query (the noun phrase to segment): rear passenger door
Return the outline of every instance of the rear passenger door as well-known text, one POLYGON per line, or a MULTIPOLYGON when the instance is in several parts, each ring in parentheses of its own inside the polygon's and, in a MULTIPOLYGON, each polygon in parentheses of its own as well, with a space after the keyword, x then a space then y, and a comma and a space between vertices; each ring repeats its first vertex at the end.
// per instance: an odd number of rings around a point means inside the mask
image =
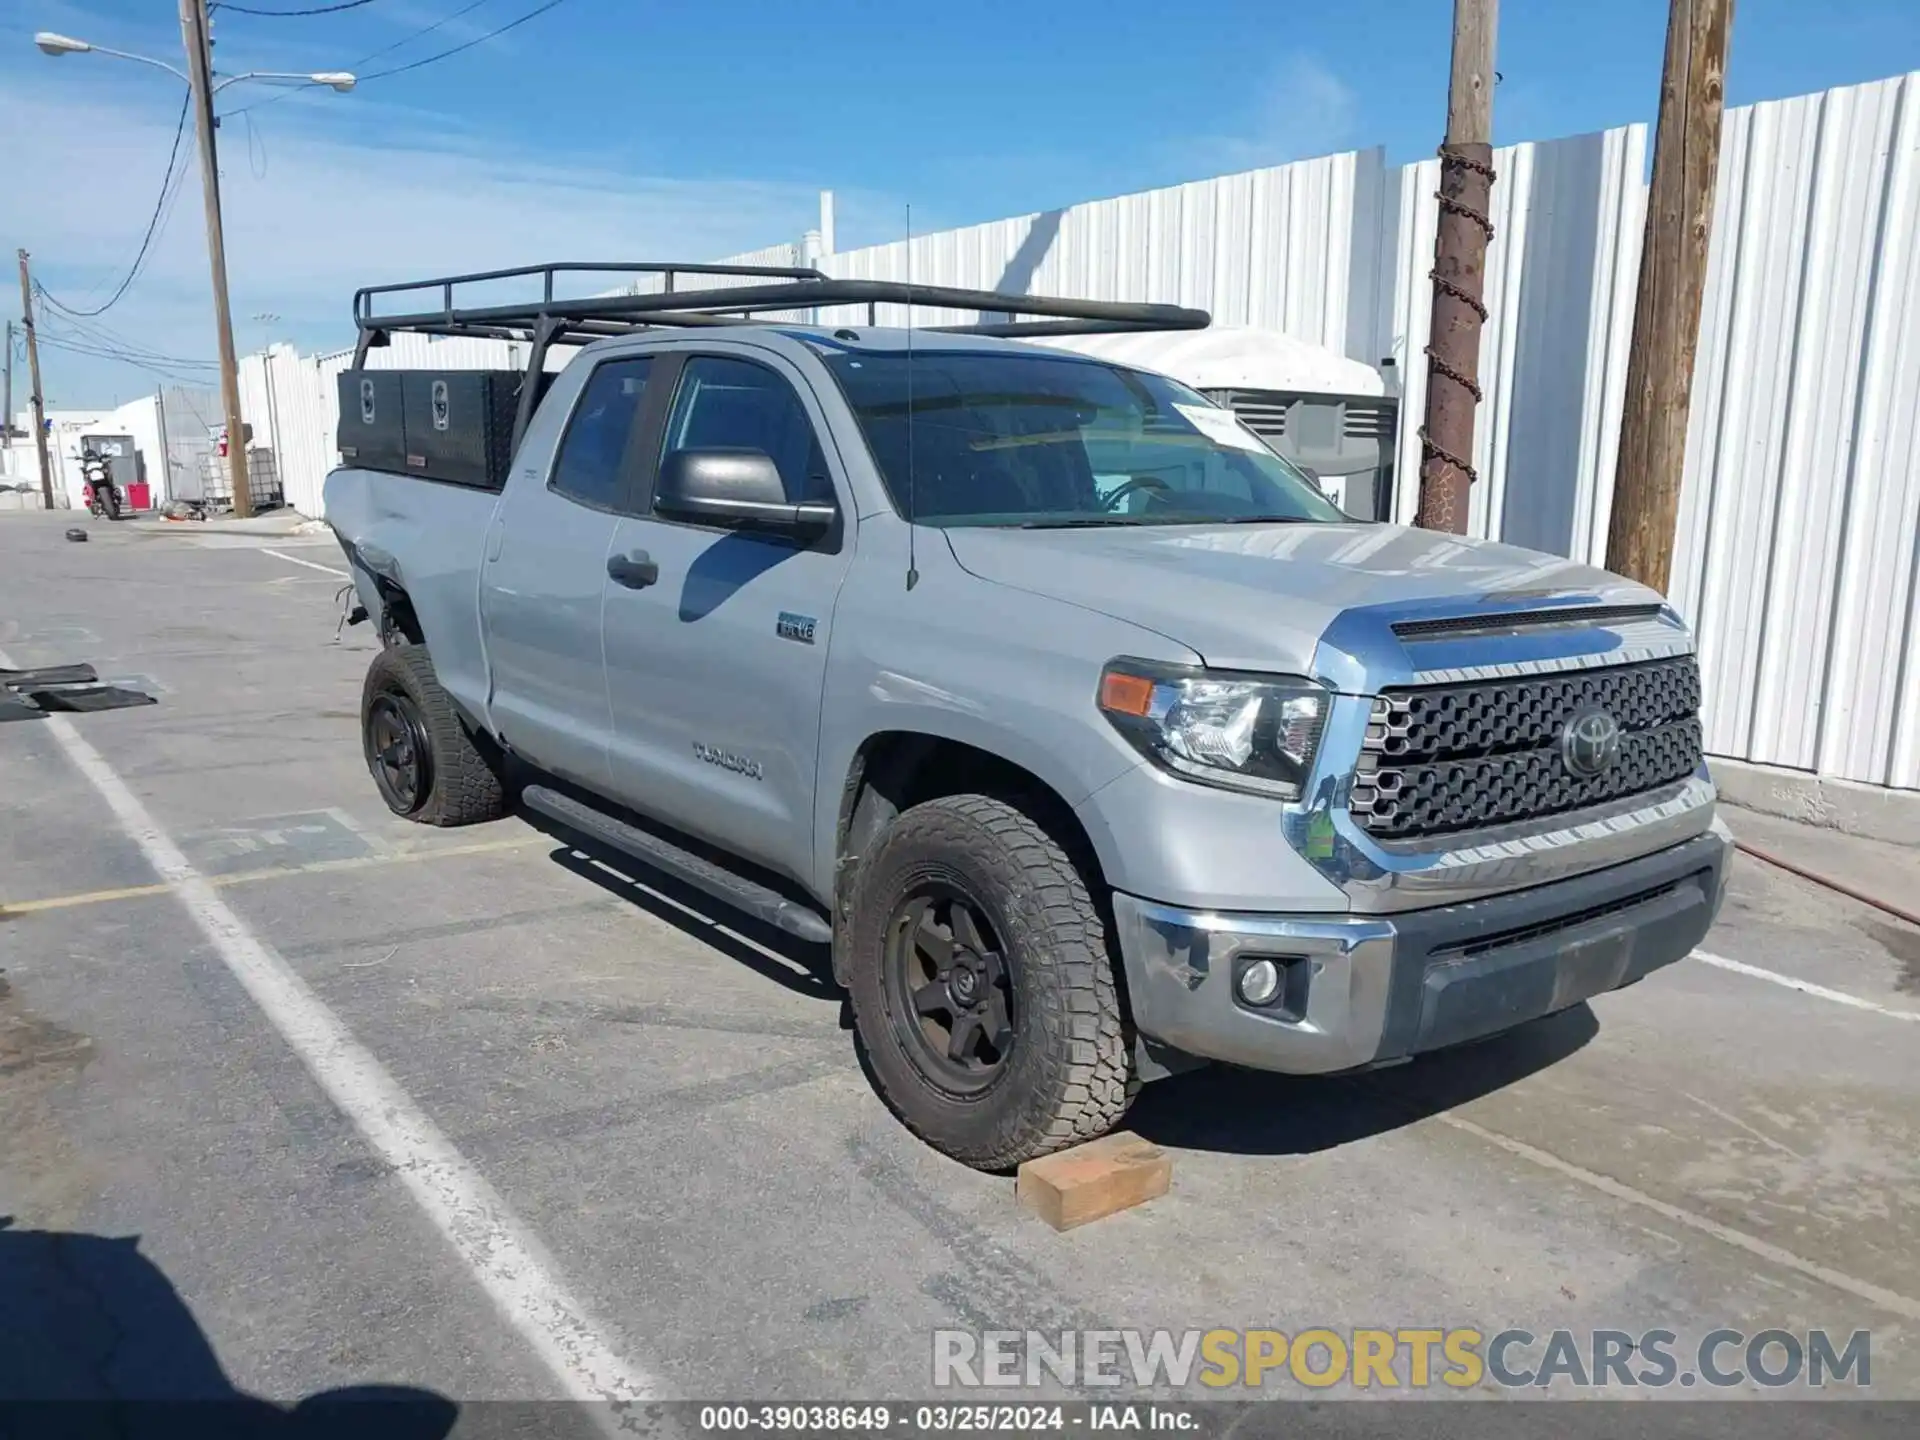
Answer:
POLYGON ((561 374, 530 427, 488 537, 481 573, 481 601, 490 666, 492 718, 505 739, 540 767, 598 789, 607 788, 610 717, 601 642, 608 559, 621 516, 633 506, 642 419, 652 356, 613 356, 589 364, 584 358, 561 374))
POLYGON ((678 449, 759 450, 775 460, 790 500, 834 499, 843 518, 826 536, 810 542, 746 530, 660 519, 647 507, 619 524, 615 555, 658 568, 654 582, 609 590, 605 626, 606 663, 613 718, 611 761, 615 790, 627 803, 796 879, 810 879, 820 707, 834 605, 852 553, 852 507, 822 445, 823 415, 806 379, 779 357, 685 352, 661 358, 659 407, 665 410, 645 466, 648 492, 662 456, 678 449))

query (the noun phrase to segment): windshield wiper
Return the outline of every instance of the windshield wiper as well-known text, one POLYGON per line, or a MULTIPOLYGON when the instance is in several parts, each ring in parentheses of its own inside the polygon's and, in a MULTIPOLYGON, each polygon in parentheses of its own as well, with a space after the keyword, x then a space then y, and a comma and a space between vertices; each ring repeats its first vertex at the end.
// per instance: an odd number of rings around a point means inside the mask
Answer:
POLYGON ((1303 516, 1225 516, 1198 514, 1155 515, 1148 516, 1088 516, 1021 522, 1016 528, 1028 530, 1125 527, 1138 528, 1188 526, 1305 523, 1322 523, 1303 516))
POLYGON ((1144 522, 1134 518, 1119 516, 1079 517, 1022 522, 1017 528, 1032 530, 1044 529, 1100 528, 1158 522, 1144 522))

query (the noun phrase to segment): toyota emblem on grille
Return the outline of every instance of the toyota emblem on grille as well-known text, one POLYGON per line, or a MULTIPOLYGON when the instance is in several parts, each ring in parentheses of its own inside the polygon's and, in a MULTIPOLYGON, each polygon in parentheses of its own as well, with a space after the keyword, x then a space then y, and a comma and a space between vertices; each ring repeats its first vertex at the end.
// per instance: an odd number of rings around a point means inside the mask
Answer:
POLYGON ((1590 707, 1575 714, 1562 730, 1560 745, 1563 760, 1569 772, 1584 778, 1598 775, 1610 767, 1618 758, 1621 742, 1619 725, 1611 713, 1600 707, 1590 707))

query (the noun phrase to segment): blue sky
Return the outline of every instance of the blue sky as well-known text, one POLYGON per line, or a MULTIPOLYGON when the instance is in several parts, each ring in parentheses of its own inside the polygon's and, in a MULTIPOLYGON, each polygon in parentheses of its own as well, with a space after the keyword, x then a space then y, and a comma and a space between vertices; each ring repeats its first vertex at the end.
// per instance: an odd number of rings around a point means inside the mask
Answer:
MULTIPOLYGON (((274 337, 317 349, 347 343, 352 285, 431 272, 563 257, 712 257, 795 238, 814 221, 819 188, 837 192, 841 249, 898 236, 909 201, 923 231, 1375 143, 1397 161, 1430 153, 1444 124, 1450 0, 1348 0, 1338 5, 1232 0, 1189 6, 1134 0, 805 0, 564 0, 550 12, 442 62, 367 83, 350 96, 234 85, 220 136, 237 341, 246 350, 274 337)), ((29 37, 44 28, 181 63, 174 0, 0 0, 0 148, 10 172, 0 195, 0 245, 33 249, 42 283, 71 304, 100 303, 126 273, 159 190, 181 98, 167 74, 96 55, 47 59, 29 37)), ((1652 118, 1664 36, 1666 0, 1505 0, 1494 117, 1498 142, 1543 139, 1652 118)), ((1738 0, 1729 77, 1730 104, 1790 95, 1920 68, 1920 0, 1738 0)), ((357 68, 367 74, 466 42, 533 9, 540 0, 375 0, 347 12, 298 19, 215 13, 220 70, 357 68)), ((139 281, 95 326, 158 354, 202 362, 214 353, 196 171, 170 208, 139 281)), ((99 405, 152 388, 149 369, 49 348, 46 392, 59 405, 99 405)), ((328 0, 235 0, 257 9, 294 10, 328 0)))

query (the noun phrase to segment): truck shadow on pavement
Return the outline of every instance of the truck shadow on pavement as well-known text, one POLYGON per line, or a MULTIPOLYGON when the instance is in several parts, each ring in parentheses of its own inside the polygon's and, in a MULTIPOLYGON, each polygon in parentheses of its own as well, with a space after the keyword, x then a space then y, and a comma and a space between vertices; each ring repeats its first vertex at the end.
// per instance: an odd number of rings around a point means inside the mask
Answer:
POLYGON ((11 1217, 0 1218, 0 1436, 244 1436, 270 1440, 317 1437, 336 1440, 440 1440, 452 1430, 461 1407, 435 1391, 373 1384, 319 1392, 289 1408, 235 1388, 188 1306, 167 1276, 140 1249, 140 1238, 15 1228, 11 1217))
MULTIPOLYGON (((1324 1076, 1286 1076, 1218 1064, 1146 1085, 1123 1123, 1129 1129, 1158 1144, 1190 1150, 1274 1156, 1318 1152, 1394 1130, 1505 1088, 1574 1054, 1599 1032, 1591 1007, 1582 1003, 1506 1033, 1379 1070, 1324 1076)), ((840 1029, 854 1028, 846 995, 832 977, 829 947, 810 944, 762 923, 669 876, 529 811, 521 817, 557 842, 551 860, 799 996, 838 1001, 840 1029)))
POLYGON ((556 841, 558 847, 548 856, 555 864, 586 879, 787 990, 806 997, 838 1001, 845 996, 832 977, 829 947, 808 943, 742 913, 683 882, 530 811, 520 811, 522 820, 556 841))
POLYGON ((1147 1085, 1127 1118, 1126 1127, 1154 1143, 1184 1149, 1255 1155, 1312 1154, 1403 1127, 1502 1089, 1571 1056, 1598 1034, 1598 1020, 1584 1003, 1489 1039, 1433 1053, 1396 1067, 1331 1076, 1285 1076, 1216 1065, 1147 1085))

